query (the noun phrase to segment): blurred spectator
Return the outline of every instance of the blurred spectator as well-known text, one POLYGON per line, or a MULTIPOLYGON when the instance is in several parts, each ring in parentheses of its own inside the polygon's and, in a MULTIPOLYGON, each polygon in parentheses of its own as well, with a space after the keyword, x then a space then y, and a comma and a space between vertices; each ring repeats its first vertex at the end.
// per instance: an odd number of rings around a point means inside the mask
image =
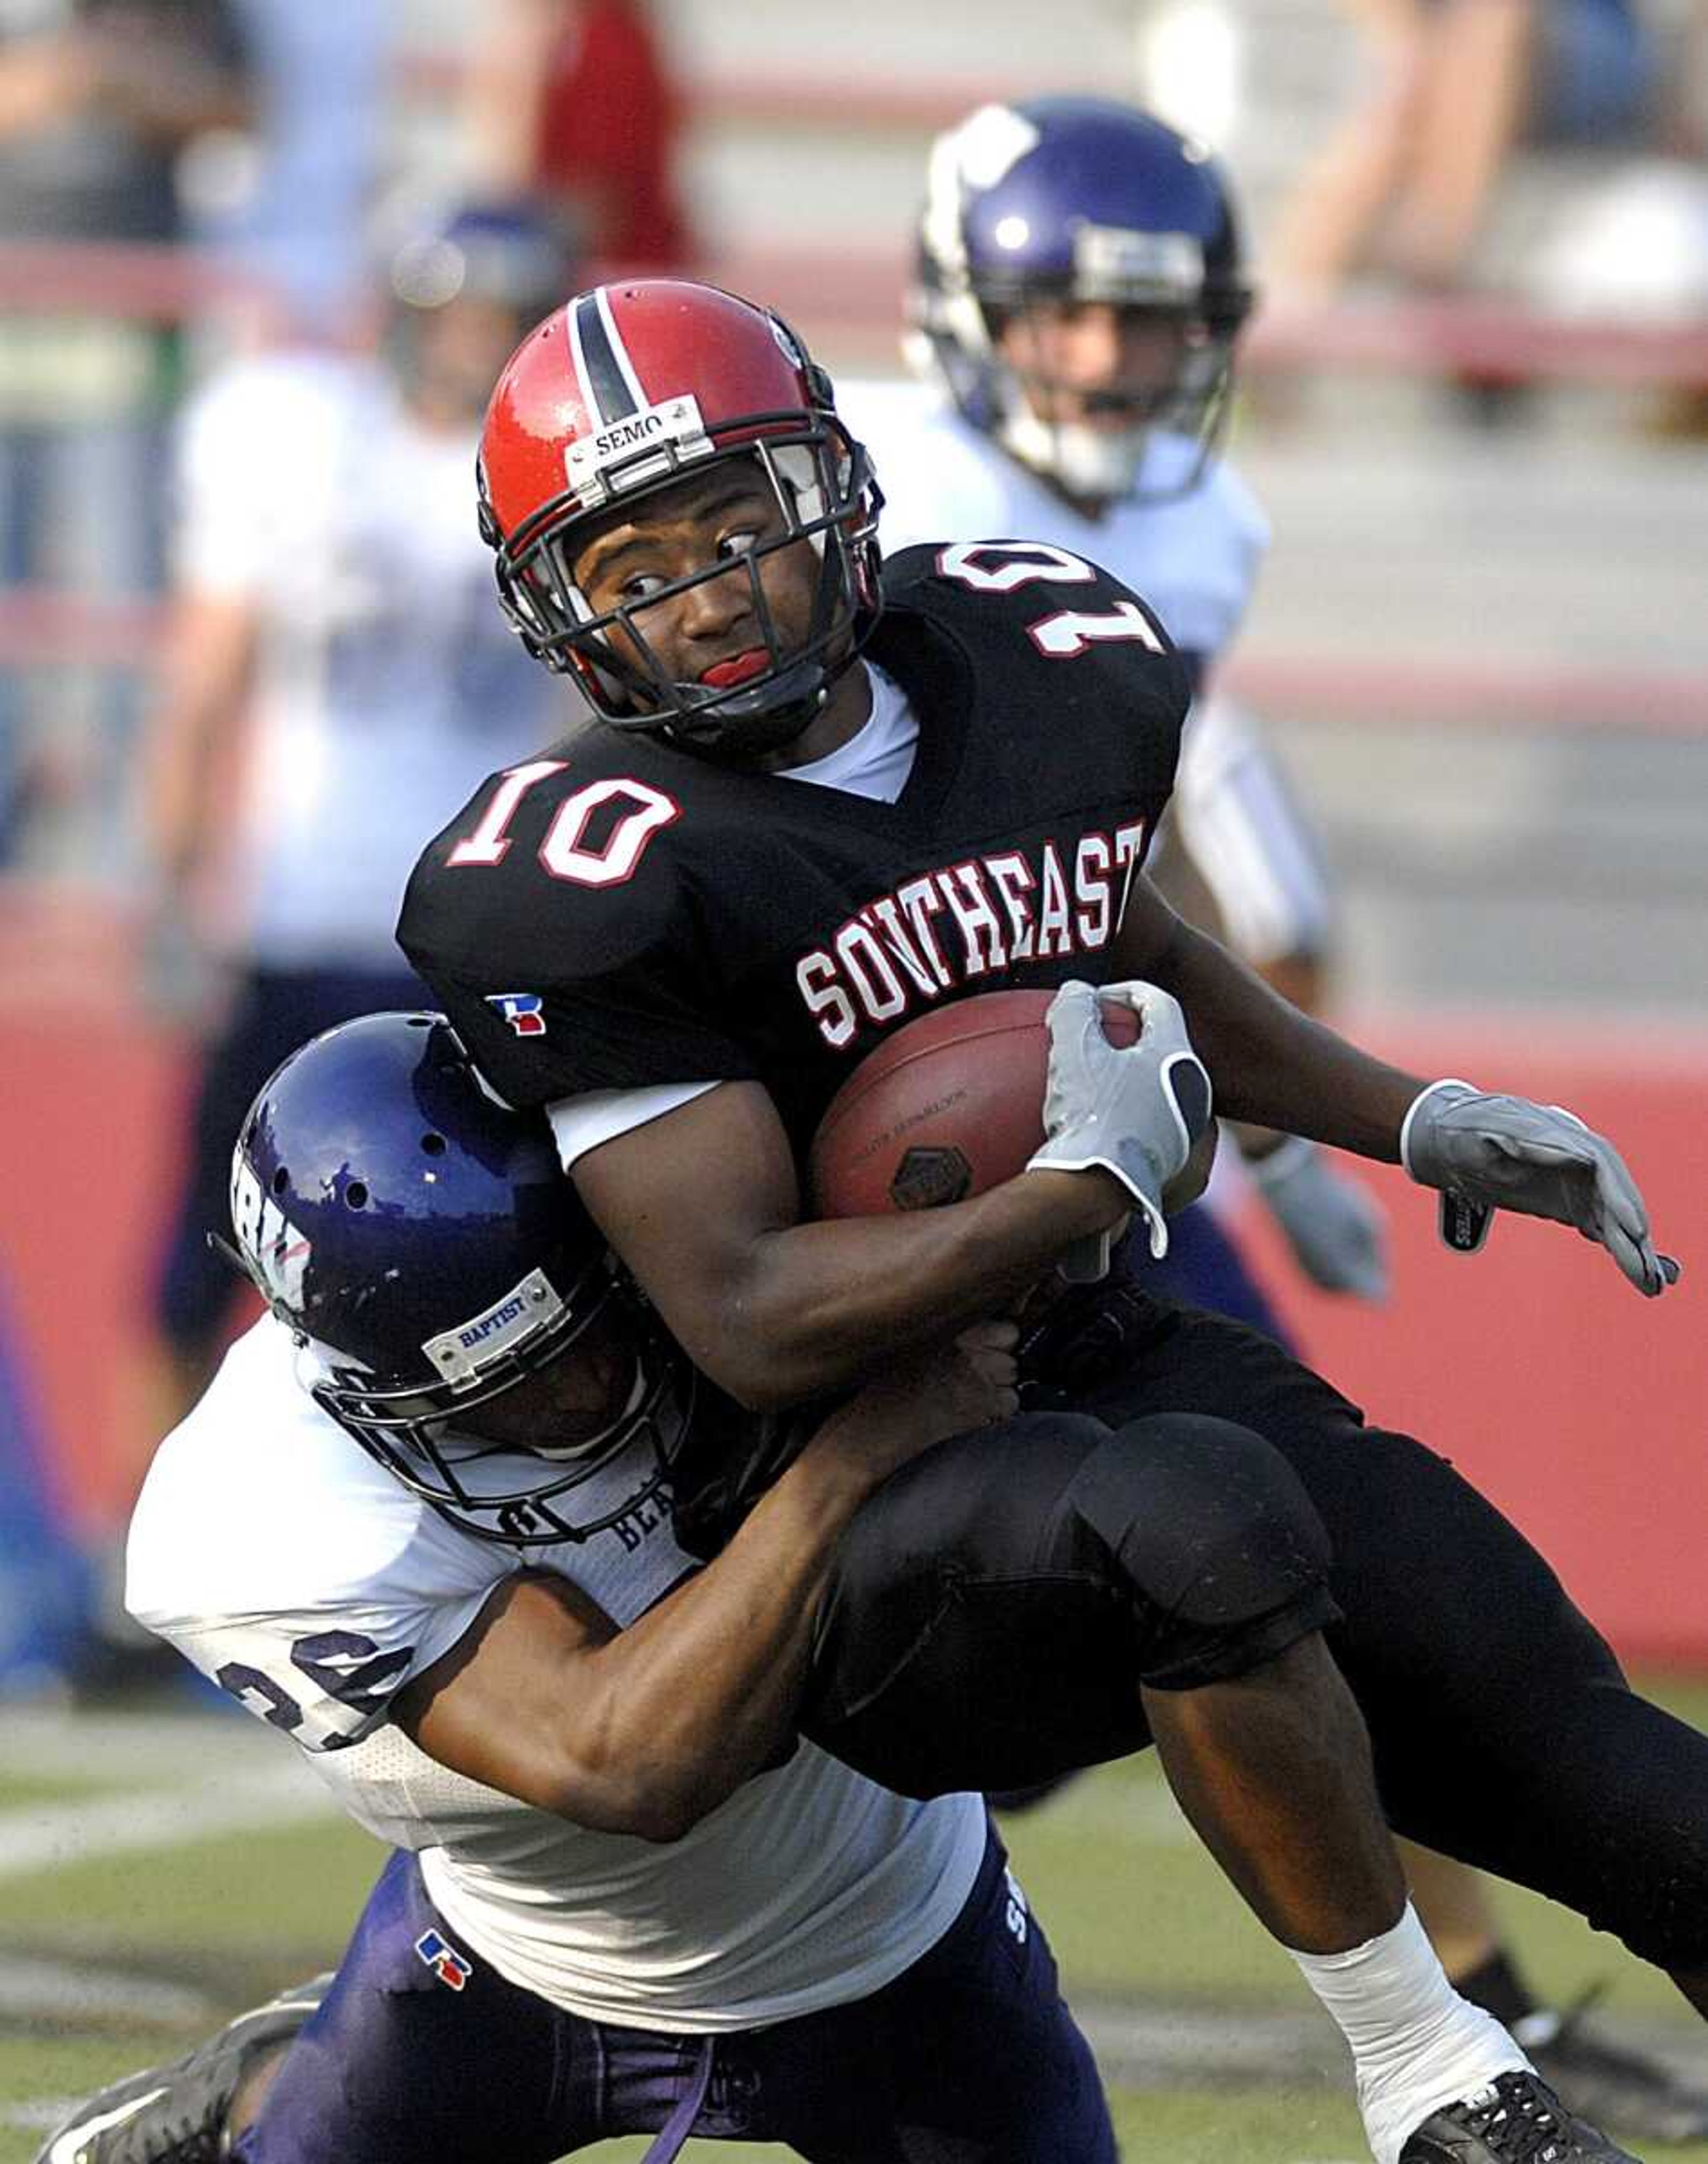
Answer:
MULTIPOLYGON (((402 889, 421 843, 487 773, 560 733, 575 712, 525 654, 500 612, 476 516, 474 465, 478 426, 492 381, 519 336, 566 292, 563 255, 540 219, 503 207, 467 207, 417 233, 392 260, 389 332, 380 355, 294 350, 235 363, 201 392, 183 424, 171 633, 143 771, 145 823, 158 875, 162 934, 195 940, 222 958, 230 984, 189 1121, 181 1195, 155 1292, 154 1331, 126 1417, 138 1436, 164 1433, 199 1392, 223 1348, 240 1284, 206 1241, 227 1226, 230 1153, 244 1111, 271 1071, 305 1038, 364 1011, 427 1004, 392 941, 402 889)), ((81 1679, 92 1691, 131 1678, 123 1640, 92 1645, 81 1679)))
POLYGON ((1520 287, 1537 304, 1562 315, 1616 317, 1627 321, 1677 324, 1708 322, 1708 167, 1699 160, 1638 158, 1562 193, 1535 251, 1520 268, 1520 287))
MULTIPOLYGON (((245 124, 251 106, 244 42, 229 0, 6 0, 0 6, 0 241, 173 243, 182 232, 174 165, 184 147, 210 129, 245 124)), ((87 596, 142 595, 158 586, 160 561, 157 509, 163 418, 176 391, 179 345, 176 328, 91 314, 22 313, 0 292, 0 587, 37 583, 87 596)), ((78 779, 63 705, 32 698, 19 672, 0 667, 0 864, 18 850, 27 801, 49 776, 67 789, 78 779)), ((128 685, 110 684, 103 704, 109 729, 124 726, 128 685)))
POLYGON ((563 219, 582 255, 606 266, 655 270, 681 265, 691 250, 675 172, 682 108, 667 76, 643 0, 495 0, 471 77, 470 124, 479 183, 506 192, 532 192, 563 219))
POLYGON ((1280 281, 1301 297, 1324 297, 1359 271, 1385 272, 1425 290, 1456 283, 1484 226, 1506 155, 1518 144, 1611 144, 1629 137, 1645 116, 1656 71, 1652 35, 1630 0, 1347 0, 1367 35, 1369 80, 1364 96, 1296 192, 1282 219, 1276 257, 1280 281))
POLYGON ((316 5, 306 0, 240 0, 253 45, 258 122, 258 168, 229 238, 243 259, 280 292, 297 332, 311 337, 341 335, 365 292, 365 224, 382 136, 382 81, 393 10, 383 5, 316 5))

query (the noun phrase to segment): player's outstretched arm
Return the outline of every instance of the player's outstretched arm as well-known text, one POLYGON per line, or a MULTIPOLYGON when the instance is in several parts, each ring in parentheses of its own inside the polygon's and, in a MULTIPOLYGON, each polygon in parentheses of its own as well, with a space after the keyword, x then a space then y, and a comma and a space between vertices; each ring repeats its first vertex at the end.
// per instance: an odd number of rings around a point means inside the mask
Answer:
MULTIPOLYGON (((1333 912, 1326 886, 1311 877, 1317 848, 1274 766, 1273 754, 1251 717, 1230 733, 1224 704, 1213 710, 1233 756, 1193 790, 1184 759, 1174 809, 1150 859, 1153 881, 1180 915, 1237 952, 1222 896, 1236 890, 1211 875, 1221 863, 1214 845, 1232 821, 1247 848, 1227 854, 1264 866, 1271 875, 1260 883, 1267 906, 1248 912, 1248 936, 1260 924, 1264 952, 1244 955, 1264 980, 1301 1013, 1316 1016, 1326 1006, 1326 953, 1333 912)), ((1256 1190, 1283 1233, 1301 1269, 1320 1289, 1381 1302, 1389 1291, 1385 1215, 1367 1192, 1306 1138, 1239 1122, 1232 1132, 1256 1190)))
POLYGON ((1574 1226, 1586 1238, 1606 1247, 1629 1281, 1647 1296, 1654 1297, 1678 1279, 1679 1264, 1655 1251, 1643 1200, 1618 1153, 1609 1142, 1563 1108, 1481 1091, 1455 1079, 1432 1084, 1411 1107, 1401 1131, 1401 1158, 1414 1180, 1442 1190, 1441 1235, 1454 1248, 1469 1253, 1481 1245, 1498 1206, 1574 1226))
POLYGON ((1652 1297, 1677 1279, 1677 1265, 1656 1253, 1642 1198, 1614 1147, 1568 1112, 1515 1097, 1486 1095, 1462 1083, 1432 1084, 1371 1058, 1323 1024, 1301 1014, 1218 943, 1183 922, 1143 877, 1136 881, 1108 960, 1111 977, 1142 976, 1172 992, 1180 1003, 1223 1114, 1332 1144, 1380 1161, 1403 1161, 1414 1179, 1443 1192, 1443 1234, 1456 1248, 1478 1246, 1496 1206, 1573 1225, 1607 1250, 1633 1286, 1652 1297))
POLYGON ((1172 993, 1185 1011, 1195 1048, 1211 1074, 1219 1115, 1327 1142, 1381 1161, 1398 1162, 1401 1124, 1426 1080, 1379 1062, 1294 1006, 1223 946, 1177 916, 1148 880, 1134 880, 1119 931, 1107 950, 1106 979, 1142 978, 1172 993))
POLYGON ((865 1497, 903 1463, 943 1437, 1010 1416, 1016 1408, 1013 1326, 988 1323, 891 1373, 829 1417, 714 1560, 623 1631, 585 1594, 556 1574, 525 1570, 506 1580, 459 1645, 399 1694, 392 1715, 423 1751, 455 1770, 587 1827, 663 1841, 678 1838, 765 1765, 780 1762, 790 1748, 817 1605, 836 1540, 865 1497))

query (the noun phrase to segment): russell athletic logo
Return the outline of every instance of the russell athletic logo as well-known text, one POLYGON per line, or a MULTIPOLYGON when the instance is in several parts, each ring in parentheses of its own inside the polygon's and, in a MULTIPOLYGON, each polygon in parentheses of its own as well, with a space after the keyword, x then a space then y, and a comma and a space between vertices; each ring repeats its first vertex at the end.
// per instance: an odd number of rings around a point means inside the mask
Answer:
POLYGON ((415 1942, 415 1951, 424 1964, 432 1968, 440 1982, 454 1991, 462 1992, 473 1975, 472 1965, 448 1945, 436 1930, 429 1930, 415 1942))
POLYGON ((547 1026, 542 1011, 544 996, 531 993, 511 993, 486 995, 486 1003, 492 1006, 519 1038, 539 1037, 546 1034, 547 1026))

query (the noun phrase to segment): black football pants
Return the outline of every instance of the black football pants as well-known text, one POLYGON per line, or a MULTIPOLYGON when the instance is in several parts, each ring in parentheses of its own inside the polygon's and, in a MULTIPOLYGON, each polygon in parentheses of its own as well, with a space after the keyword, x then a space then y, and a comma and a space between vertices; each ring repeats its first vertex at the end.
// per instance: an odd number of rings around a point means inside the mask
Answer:
POLYGON ((1356 1408, 1264 1337, 1217 1317, 1150 1303, 1124 1347, 1120 1373, 1080 1395, 1071 1412, 1039 1414, 948 1442, 905 1468, 874 1496, 845 1535, 822 1611, 803 1728, 826 1748, 906 1793, 1022 1787, 1147 1743, 1137 1683, 1180 1689, 1257 1665, 1306 1631, 1322 1626, 1368 1721, 1385 1811, 1397 1833, 1550 1895, 1667 1969, 1708 1969, 1708 1738, 1631 1692, 1611 1652, 1524 1537, 1442 1458, 1408 1437, 1364 1426, 1356 1408), (1244 1485, 1219 1521, 1190 1474, 1206 1458, 1217 1490, 1244 1485))

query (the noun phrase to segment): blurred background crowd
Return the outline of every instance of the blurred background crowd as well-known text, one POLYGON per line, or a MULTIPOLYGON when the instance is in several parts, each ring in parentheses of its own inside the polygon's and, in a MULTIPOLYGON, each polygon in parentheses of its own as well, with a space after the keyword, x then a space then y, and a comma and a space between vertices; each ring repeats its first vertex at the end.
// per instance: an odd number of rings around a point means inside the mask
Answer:
MULTIPOLYGON (((928 142, 984 100, 1092 89, 1142 102, 1218 151, 1243 202, 1259 303, 1243 347, 1233 449, 1274 522, 1273 559, 1230 685, 1264 713, 1316 807, 1344 911, 1336 1000, 1383 1048, 1422 1065, 1469 1037, 1495 1084, 1560 1095, 1622 1139, 1687 1271, 1708 1263, 1708 6, 1704 0, 1059 0, 1037 11, 965 0, 0 0, 0 1689, 80 1671, 109 1547, 146 1455, 219 1346, 225 1293, 199 1242, 220 1202, 187 1169, 217 1158, 260 1073, 334 1012, 408 997, 388 935, 413 849, 484 772, 549 738, 565 716, 502 629, 475 529, 471 451, 485 389, 516 334, 556 293, 613 270, 684 268, 779 306, 835 374, 893 374, 928 142), (333 773, 317 717, 363 713, 371 733, 333 773)), ((1497 1494, 1551 1477, 1525 1521, 1633 1652, 1708 1665, 1708 1604, 1688 1532, 1708 1499, 1694 1448, 1708 1376, 1690 1300, 1648 1314, 1519 1226, 1476 1265, 1434 1255, 1427 1206, 1395 1187, 1395 1279, 1381 1311, 1283 1293, 1329 1370, 1448 1436, 1497 1494)))

